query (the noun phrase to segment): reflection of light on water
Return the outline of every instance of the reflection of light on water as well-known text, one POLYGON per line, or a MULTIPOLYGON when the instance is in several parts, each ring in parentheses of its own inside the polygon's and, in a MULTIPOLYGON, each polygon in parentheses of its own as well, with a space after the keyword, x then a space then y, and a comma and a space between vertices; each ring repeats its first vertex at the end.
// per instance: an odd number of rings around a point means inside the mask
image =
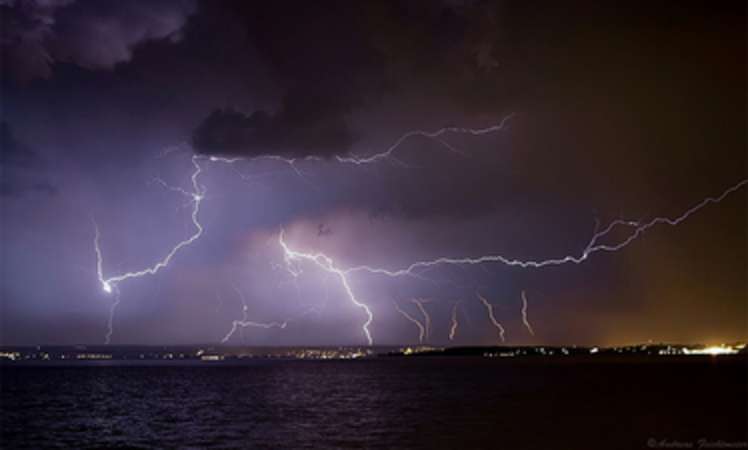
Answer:
POLYGON ((683 348, 684 354, 691 355, 705 355, 703 354, 712 355, 737 354, 740 348, 735 348, 728 346, 720 345, 722 346, 712 346, 699 349, 691 349, 683 348))

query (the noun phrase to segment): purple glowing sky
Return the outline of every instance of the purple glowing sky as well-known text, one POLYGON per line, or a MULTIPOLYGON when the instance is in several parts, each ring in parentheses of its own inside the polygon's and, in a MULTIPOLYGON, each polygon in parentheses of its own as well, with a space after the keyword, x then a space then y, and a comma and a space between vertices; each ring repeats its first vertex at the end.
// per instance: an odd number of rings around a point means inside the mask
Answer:
MULTIPOLYGON (((581 255, 599 221, 603 224, 622 218, 645 223, 658 216, 675 217, 707 197, 718 195, 746 178, 745 5, 732 4, 653 8, 644 2, 620 8, 595 4, 523 6, 516 3, 448 2, 299 5, 164 0, 155 2, 0 2, 3 15, 2 144, 1 344, 101 343, 114 296, 105 294, 97 277, 93 219, 99 225, 104 277, 149 268, 194 232, 190 199, 158 182, 192 191, 193 155, 198 155, 205 194, 198 217, 205 231, 156 274, 116 283, 120 295, 111 343, 218 343, 239 320, 278 326, 237 328, 229 343, 259 345, 367 343, 361 327, 367 315, 353 304, 336 274, 303 259, 286 265, 279 230, 295 251, 327 254, 340 269, 362 266, 396 270, 422 260, 500 255, 525 261, 581 255), (394 157, 359 165, 338 161, 383 152, 410 130, 436 131, 444 127, 486 128, 506 120, 502 129, 479 135, 448 132, 433 138, 416 135, 400 143, 394 157), (233 164, 211 162, 207 155, 245 158, 233 164), (303 158, 292 165, 264 155, 303 158)), ((716 341, 746 339, 746 188, 698 211, 677 227, 655 226, 620 252, 598 252, 582 263, 530 269, 495 263, 433 266, 416 279, 358 271, 346 274, 352 290, 372 311, 371 333, 377 344, 418 343, 420 328, 397 310, 393 302, 415 319, 425 320, 414 299, 421 299, 432 320, 429 343, 494 344, 498 334, 477 294, 488 300, 509 344, 602 344, 645 341, 716 341), (532 331, 522 320, 523 290, 532 331), (453 342, 448 339, 454 316, 460 323, 453 342)), ((623 241, 628 228, 620 227, 604 243, 623 241)))

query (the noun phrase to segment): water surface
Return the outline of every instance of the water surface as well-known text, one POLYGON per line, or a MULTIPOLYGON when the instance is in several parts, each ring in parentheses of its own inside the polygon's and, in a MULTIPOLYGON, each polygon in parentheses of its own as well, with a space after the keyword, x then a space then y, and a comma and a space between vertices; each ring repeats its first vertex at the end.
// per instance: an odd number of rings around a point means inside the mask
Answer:
POLYGON ((548 359, 510 359, 411 357, 348 361, 257 360, 240 364, 121 365, 115 362, 80 366, 1 366, 2 448, 308 448, 412 448, 615 449, 648 448, 650 439, 687 442, 702 440, 746 442, 748 372, 745 357, 732 358, 548 359))

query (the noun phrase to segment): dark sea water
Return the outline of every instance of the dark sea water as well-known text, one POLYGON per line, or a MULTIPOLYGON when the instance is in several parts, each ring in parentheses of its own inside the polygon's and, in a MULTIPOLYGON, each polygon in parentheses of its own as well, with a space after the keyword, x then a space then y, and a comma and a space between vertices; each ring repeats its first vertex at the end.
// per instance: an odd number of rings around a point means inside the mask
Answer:
POLYGON ((638 449, 676 442, 699 446, 699 440, 740 444, 746 442, 748 372, 745 357, 726 358, 556 359, 408 358, 349 361, 254 361, 241 365, 211 364, 131 366, 118 364, 51 367, 4 365, 0 371, 2 448, 370 448, 638 449))

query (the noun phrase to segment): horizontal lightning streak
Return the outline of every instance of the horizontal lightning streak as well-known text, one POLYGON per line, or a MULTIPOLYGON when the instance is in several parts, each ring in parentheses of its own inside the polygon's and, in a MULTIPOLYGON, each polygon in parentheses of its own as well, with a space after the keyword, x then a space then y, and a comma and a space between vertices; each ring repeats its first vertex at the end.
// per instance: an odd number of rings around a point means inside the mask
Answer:
POLYGON ((317 308, 311 308, 305 312, 297 316, 285 320, 281 322, 276 321, 268 322, 259 322, 248 320, 248 306, 243 292, 238 287, 234 287, 234 289, 240 297, 242 305, 242 320, 233 320, 231 328, 221 341, 221 343, 226 343, 237 330, 239 327, 244 328, 250 327, 268 329, 276 328, 280 329, 284 329, 292 322, 300 319, 313 312, 318 312, 317 308))
MULTIPOLYGON (((452 152, 460 154, 465 154, 446 142, 438 138, 446 134, 467 134, 475 136, 479 136, 493 133, 503 130, 507 121, 514 117, 514 112, 505 117, 497 124, 483 128, 449 127, 445 127, 434 131, 414 130, 409 131, 400 136, 392 145, 385 150, 366 157, 346 156, 337 155, 332 159, 338 163, 360 165, 375 163, 385 159, 391 159, 403 165, 399 160, 395 159, 394 155, 403 143, 414 137, 422 137, 429 138, 434 140, 452 152)), ((309 156, 294 158, 290 158, 277 155, 262 155, 250 158, 234 157, 210 156, 209 160, 213 162, 221 162, 231 164, 242 161, 252 161, 265 159, 278 161, 288 164, 299 176, 304 177, 295 165, 299 161, 323 161, 324 159, 318 156, 309 156)))
POLYGON ((532 336, 535 334, 533 329, 529 322, 527 315, 528 302, 524 291, 521 292, 522 306, 521 310, 522 320, 524 325, 532 336))
POLYGON ((587 245, 579 256, 569 255, 562 257, 543 260, 529 260, 513 259, 500 255, 488 255, 476 257, 463 257, 459 258, 447 257, 440 257, 435 259, 415 262, 402 269, 392 270, 363 265, 349 268, 344 271, 350 273, 362 271, 394 277, 419 275, 418 269, 428 269, 442 264, 461 265, 476 265, 486 263, 499 263, 509 266, 524 268, 539 268, 566 264, 570 263, 579 264, 588 259, 590 255, 600 252, 614 252, 622 249, 638 238, 645 232, 656 225, 665 224, 672 226, 676 226, 701 209, 709 204, 718 203, 731 194, 748 184, 748 178, 731 187, 716 197, 708 197, 675 218, 657 217, 648 222, 642 223, 636 221, 616 220, 611 223, 601 231, 596 231, 587 245), (635 228, 631 234, 622 241, 614 245, 606 244, 598 244, 599 240, 605 237, 617 226, 625 226, 635 228))
POLYGON ((373 163, 391 157, 396 150, 406 141, 413 137, 419 136, 434 139, 441 144, 453 152, 463 154, 461 152, 445 142, 437 138, 447 133, 464 134, 468 134, 476 136, 488 134, 500 131, 504 128, 506 122, 512 118, 514 114, 512 113, 504 118, 500 123, 489 127, 476 129, 460 127, 445 127, 432 132, 420 130, 413 130, 404 134, 393 143, 389 148, 382 152, 366 157, 350 157, 336 156, 335 159, 341 163, 349 163, 359 165, 373 163))

